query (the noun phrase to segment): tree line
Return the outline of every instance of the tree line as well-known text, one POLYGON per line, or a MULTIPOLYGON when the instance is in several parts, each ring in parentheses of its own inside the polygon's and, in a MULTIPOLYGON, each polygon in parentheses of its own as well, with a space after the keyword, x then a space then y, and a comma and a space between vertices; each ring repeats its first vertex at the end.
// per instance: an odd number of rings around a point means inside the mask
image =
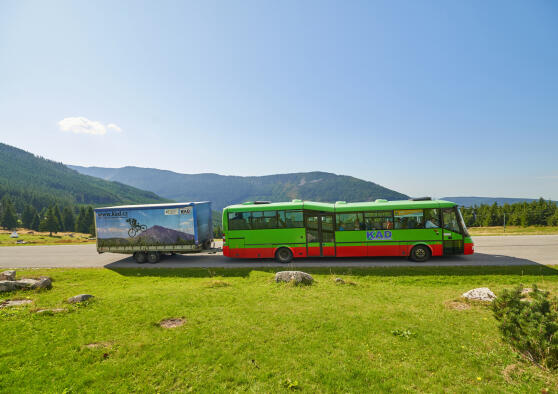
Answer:
POLYGON ((58 204, 54 204, 39 210, 34 206, 28 203, 24 204, 22 209, 19 212, 9 195, 4 195, 0 203, 0 227, 10 230, 15 230, 17 226, 37 231, 53 233, 62 232, 77 232, 95 235, 94 220, 94 212, 92 206, 81 206, 65 205, 61 210, 58 204))
POLYGON ((467 227, 476 227, 481 226, 485 227, 496 226, 502 226, 504 223, 504 216, 506 225, 527 226, 533 225, 538 226, 548 225, 549 226, 558 226, 558 208, 556 202, 541 198, 532 202, 522 202, 511 204, 498 205, 496 202, 491 205, 484 204, 477 206, 461 208, 463 218, 467 227))

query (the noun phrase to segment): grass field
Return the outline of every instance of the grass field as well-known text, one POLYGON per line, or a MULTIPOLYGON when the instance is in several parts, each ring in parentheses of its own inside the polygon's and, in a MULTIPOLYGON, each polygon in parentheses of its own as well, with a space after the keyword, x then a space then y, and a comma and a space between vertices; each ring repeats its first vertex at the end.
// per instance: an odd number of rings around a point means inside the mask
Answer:
POLYGON ((0 321, 3 343, 0 347, 0 392, 170 392, 174 391, 213 392, 247 391, 252 392, 369 392, 373 391, 482 392, 539 392, 543 389, 558 390, 557 374, 539 369, 524 360, 501 341, 492 313, 485 305, 461 303, 460 294, 474 287, 488 286, 496 292, 522 283, 528 285, 535 284, 558 293, 558 270, 552 267, 495 267, 429 268, 309 269, 317 282, 308 288, 273 283, 274 271, 253 269, 206 270, 202 269, 122 269, 118 271, 103 269, 65 269, 20 271, 17 276, 50 275, 54 281, 52 291, 29 291, 3 295, 1 299, 29 297, 34 303, 30 306, 0 309, 0 321), (87 305, 71 306, 63 300, 80 293, 91 293, 97 297, 87 305), (186 325, 165 330, 157 325, 163 318, 185 317, 186 325), (33 313, 38 308, 66 308, 66 312, 44 315, 33 313), (353 284, 338 285, 332 280, 338 275, 353 284))
POLYGON ((525 227, 519 226, 506 226, 505 232, 503 226, 495 226, 493 227, 474 227, 468 228, 469 233, 473 236, 496 235, 554 235, 558 234, 558 226, 529 226, 525 227))
POLYGON ((51 237, 49 232, 36 232, 24 229, 17 229, 19 238, 9 238, 12 231, 0 230, 0 246, 14 246, 37 245, 52 245, 75 244, 80 244, 95 243, 95 241, 89 239, 91 236, 87 234, 68 232, 55 233, 51 237), (17 241, 25 241, 22 243, 18 244, 17 241))

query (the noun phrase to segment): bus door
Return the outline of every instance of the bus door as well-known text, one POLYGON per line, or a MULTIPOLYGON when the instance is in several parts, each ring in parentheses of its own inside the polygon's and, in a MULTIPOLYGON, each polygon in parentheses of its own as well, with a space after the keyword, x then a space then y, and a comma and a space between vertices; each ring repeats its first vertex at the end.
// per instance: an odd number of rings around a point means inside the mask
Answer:
POLYGON ((307 256, 335 256, 334 225, 334 218, 332 214, 310 214, 305 216, 305 222, 307 246, 307 256))
POLYGON ((462 231, 461 231, 457 215, 457 207, 451 208, 443 208, 442 211, 443 251, 445 255, 464 254, 464 243, 462 231))

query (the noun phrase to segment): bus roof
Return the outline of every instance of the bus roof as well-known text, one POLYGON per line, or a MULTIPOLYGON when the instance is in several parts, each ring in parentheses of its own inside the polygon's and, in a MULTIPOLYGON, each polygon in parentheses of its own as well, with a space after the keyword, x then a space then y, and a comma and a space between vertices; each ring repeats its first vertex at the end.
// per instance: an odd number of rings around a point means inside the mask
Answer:
POLYGON ((290 202, 266 203, 246 203, 227 206, 225 209, 229 211, 260 211, 273 210, 296 209, 307 209, 328 212, 349 212, 365 210, 381 210, 404 209, 437 208, 453 207, 458 205, 452 202, 443 200, 425 200, 421 201, 405 200, 390 201, 382 200, 363 202, 346 203, 346 202, 327 203, 296 200, 290 202))

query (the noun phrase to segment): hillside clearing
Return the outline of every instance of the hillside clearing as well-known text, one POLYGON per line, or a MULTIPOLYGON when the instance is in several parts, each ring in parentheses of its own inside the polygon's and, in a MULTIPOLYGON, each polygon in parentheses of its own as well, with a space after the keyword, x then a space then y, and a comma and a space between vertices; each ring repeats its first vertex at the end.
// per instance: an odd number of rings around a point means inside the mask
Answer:
POLYGON ((17 238, 11 238, 10 235, 13 231, 0 230, 0 246, 15 246, 38 245, 59 245, 82 244, 88 244, 95 243, 95 241, 89 234, 85 234, 72 232, 62 232, 54 233, 51 237, 49 232, 41 232, 24 229, 19 229, 17 230, 19 237, 17 238))
POLYGON ((485 285, 496 292, 520 284, 538 284, 554 293, 558 292, 558 270, 554 267, 515 267, 308 269, 317 281, 313 286, 299 287, 273 283, 274 270, 240 269, 197 269, 149 270, 63 269, 19 271, 17 277, 47 275, 53 277, 53 289, 45 292, 23 292, 0 296, 0 300, 27 297, 33 300, 33 305, 0 310, 3 336, 11 345, 0 348, 0 386, 11 392, 150 391, 188 391, 221 392, 238 391, 269 392, 297 390, 305 392, 434 391, 477 391, 540 392, 544 389, 558 390, 556 376, 528 363, 501 342, 491 310, 479 303, 467 303, 460 298, 462 292, 485 285), (94 294, 96 299, 85 304, 69 305, 63 300, 80 293, 94 294), (161 328, 160 323, 167 319, 183 319, 184 325, 168 329, 161 328), (66 308, 62 313, 36 314, 33 310, 66 308), (351 286, 334 282, 337 277, 353 282, 351 286))

